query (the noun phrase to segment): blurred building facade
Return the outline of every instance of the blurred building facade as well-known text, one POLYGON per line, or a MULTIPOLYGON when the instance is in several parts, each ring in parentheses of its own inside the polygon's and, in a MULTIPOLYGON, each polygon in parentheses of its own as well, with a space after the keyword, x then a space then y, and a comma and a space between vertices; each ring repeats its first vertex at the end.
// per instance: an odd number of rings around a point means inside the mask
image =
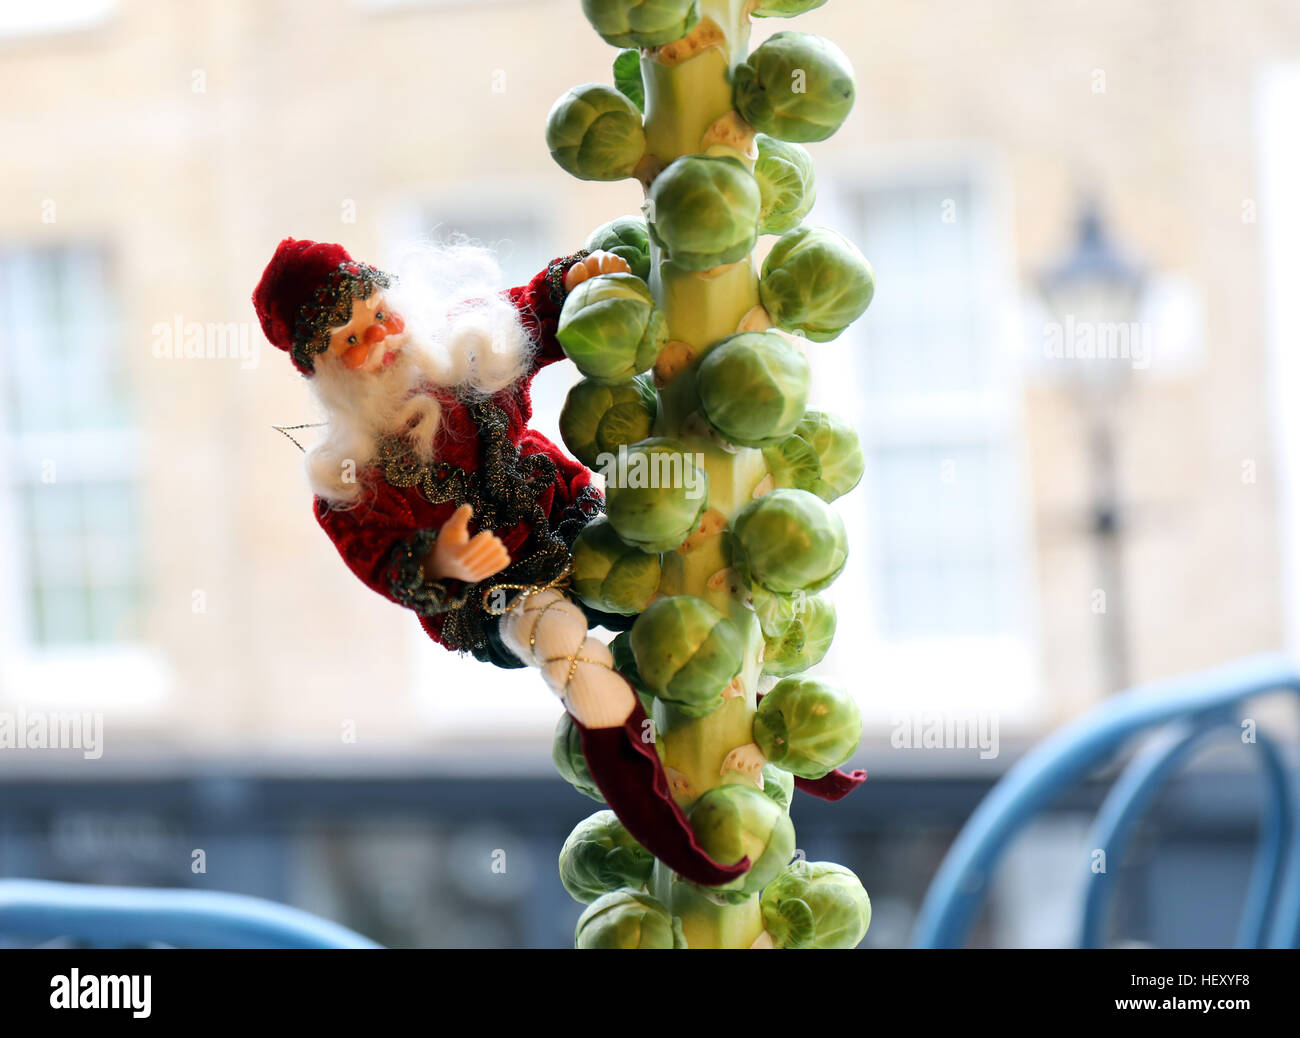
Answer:
MULTIPOLYGON (((102 710, 109 747, 252 755, 273 751, 343 762, 431 752, 485 771, 543 768, 557 705, 530 674, 488 672, 423 645, 415 620, 358 585, 315 526, 297 449, 270 428, 315 420, 306 387, 260 336, 248 295, 282 235, 341 241, 358 257, 382 265, 405 240, 458 229, 497 246, 515 280, 580 246, 591 227, 640 205, 636 184, 578 184, 549 162, 542 131, 551 101, 576 81, 604 78, 613 54, 583 21, 576 0, 356 0, 202 3, 97 0, 0 18, 0 119, 8 142, 0 207, 0 395, 7 463, 0 489, 0 710, 102 710)), ((883 768, 898 715, 917 710, 997 712, 1005 728, 1036 733, 1105 696, 1089 519, 1087 449, 1066 383, 1080 364, 1129 365, 1120 458, 1134 679, 1180 673, 1284 643, 1284 588, 1261 238, 1272 215, 1260 201, 1260 78, 1271 65, 1300 61, 1300 9, 1284 0, 916 2, 829 3, 797 24, 836 40, 857 66, 860 98, 845 129, 813 150, 822 182, 815 218, 855 238, 878 272, 877 298, 861 323, 836 343, 811 347, 819 404, 854 418, 870 460, 862 486, 843 501, 855 560, 837 592, 841 638, 825 672, 849 676, 870 721, 863 753, 883 768), (1099 362, 1057 356, 1031 288, 1036 273, 1067 246, 1081 192, 1100 197, 1110 227, 1159 278, 1137 334, 1147 353, 1099 362)), ((573 373, 557 365, 539 380, 537 425, 549 434, 573 373)), ((754 42, 787 24, 759 24, 754 42)))

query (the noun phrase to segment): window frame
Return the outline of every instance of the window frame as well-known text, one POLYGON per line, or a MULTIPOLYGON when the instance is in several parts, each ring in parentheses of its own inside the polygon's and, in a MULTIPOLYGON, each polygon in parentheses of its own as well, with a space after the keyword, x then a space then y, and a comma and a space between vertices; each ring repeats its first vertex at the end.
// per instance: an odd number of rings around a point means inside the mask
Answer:
MULTIPOLYGON (((128 416, 124 424, 32 433, 13 430, 7 405, 12 377, 9 363, 0 363, 0 441, 10 462, 0 477, 0 572, 9 576, 0 582, 0 702, 13 702, 29 709, 112 710, 119 716, 152 716, 166 704, 172 694, 172 673, 160 649, 142 640, 43 644, 36 642, 31 569, 23 549, 29 543, 23 522, 21 495, 33 484, 39 484, 43 458, 57 458, 56 483, 127 482, 138 497, 143 496, 143 431, 128 416)), ((52 251, 94 253, 99 256, 112 339, 119 338, 112 310, 117 282, 111 245, 99 239, 44 242, 11 239, 0 245, 0 260, 52 251)), ((137 543, 144 547, 146 519, 137 508, 137 543)), ((142 618, 149 582, 142 580, 142 618)), ((148 558, 142 551, 139 564, 148 570, 148 558)))
MULTIPOLYGON (((941 394, 865 399, 858 391, 867 373, 852 351, 862 345, 850 332, 841 338, 837 357, 827 344, 809 344, 815 405, 842 414, 858 429, 869 466, 873 445, 938 443, 956 439, 968 444, 1001 443, 1010 469, 1009 542, 1016 548, 1011 567, 1019 605, 1017 630, 1009 636, 933 637, 891 640, 883 634, 875 598, 867 584, 858 585, 866 600, 848 603, 849 587, 834 585, 828 593, 842 614, 837 637, 821 670, 856 692, 867 725, 896 725, 903 703, 909 712, 953 713, 978 709, 998 715, 1011 728, 1034 729, 1048 714, 1039 661, 1040 644, 1035 607, 1037 581, 1023 393, 1022 309, 1012 234, 1013 211, 1009 177, 997 152, 971 142, 937 142, 868 150, 835 151, 818 163, 818 201, 806 222, 831 227, 852 238, 872 262, 871 242, 857 239, 866 229, 858 222, 859 198, 872 192, 966 183, 988 274, 993 372, 982 394, 941 394)), ((860 572, 871 582, 881 573, 869 494, 870 470, 856 490, 834 503, 851 531, 850 553, 872 553, 860 572)), ((878 292, 888 292, 888 270, 878 270, 878 292)), ((858 329, 871 321, 869 308, 858 329)))

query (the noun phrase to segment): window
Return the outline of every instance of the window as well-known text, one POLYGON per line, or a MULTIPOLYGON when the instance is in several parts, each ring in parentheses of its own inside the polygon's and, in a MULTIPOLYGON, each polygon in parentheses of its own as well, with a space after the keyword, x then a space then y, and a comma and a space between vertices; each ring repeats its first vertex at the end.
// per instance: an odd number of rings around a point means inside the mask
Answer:
POLYGON ((22 585, 25 640, 36 646, 51 647, 133 640, 137 636, 140 593, 134 491, 135 452, 129 430, 102 253, 91 249, 63 248, 0 254, 0 336, 6 365, 5 402, 9 489, 17 515, 16 574, 22 585))
POLYGON ((40 694, 57 699, 92 686, 101 705, 119 689, 128 701, 151 700, 159 690, 157 661, 148 662, 149 678, 141 673, 142 560, 137 495, 139 444, 134 430, 109 286, 108 260, 103 250, 85 245, 0 251, 0 435, 7 463, 0 477, 0 552, 5 552, 0 581, 0 647, 6 687, 26 697, 40 694))
POLYGON ((850 564, 831 592, 839 613, 838 637, 824 667, 862 687, 864 711, 880 720, 902 711, 984 708, 1013 711, 1031 708, 1033 684, 1027 604, 1028 542, 1020 476, 1019 380, 1005 334, 1013 283, 1006 264, 999 262, 999 235, 989 191, 974 176, 907 173, 893 183, 839 190, 811 222, 838 227, 862 247, 878 275, 878 291, 866 316, 834 344, 809 344, 818 402, 857 424, 867 464, 861 487, 835 504, 850 528, 850 564))

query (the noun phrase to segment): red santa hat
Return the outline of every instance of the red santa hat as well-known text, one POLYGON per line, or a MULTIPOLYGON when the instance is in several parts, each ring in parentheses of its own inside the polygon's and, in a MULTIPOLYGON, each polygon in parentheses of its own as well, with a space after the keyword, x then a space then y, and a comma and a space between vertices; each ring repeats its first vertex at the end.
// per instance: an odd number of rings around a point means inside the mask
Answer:
POLYGON ((307 377, 314 373, 314 357, 328 349, 330 329, 346 324, 350 318, 354 299, 366 299, 376 287, 388 288, 390 277, 377 269, 355 261, 341 245, 285 238, 278 246, 251 298, 267 339, 276 347, 289 353, 296 368, 307 377))

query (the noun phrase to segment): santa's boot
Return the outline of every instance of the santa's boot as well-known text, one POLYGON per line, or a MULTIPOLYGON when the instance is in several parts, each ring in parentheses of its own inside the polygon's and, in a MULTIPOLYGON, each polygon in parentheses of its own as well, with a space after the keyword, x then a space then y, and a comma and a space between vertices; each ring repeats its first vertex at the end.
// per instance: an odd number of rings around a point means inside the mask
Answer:
POLYGON ((730 866, 717 863, 700 847, 685 815, 674 800, 652 736, 652 728, 631 685, 616 670, 608 646, 589 634, 583 611, 557 591, 550 589, 520 597, 503 616, 500 630, 502 641, 526 663, 540 668, 548 685, 559 695, 580 733, 585 757, 592 777, 609 807, 636 841, 680 876, 701 885, 720 886, 743 874, 749 867, 748 857, 730 866))

